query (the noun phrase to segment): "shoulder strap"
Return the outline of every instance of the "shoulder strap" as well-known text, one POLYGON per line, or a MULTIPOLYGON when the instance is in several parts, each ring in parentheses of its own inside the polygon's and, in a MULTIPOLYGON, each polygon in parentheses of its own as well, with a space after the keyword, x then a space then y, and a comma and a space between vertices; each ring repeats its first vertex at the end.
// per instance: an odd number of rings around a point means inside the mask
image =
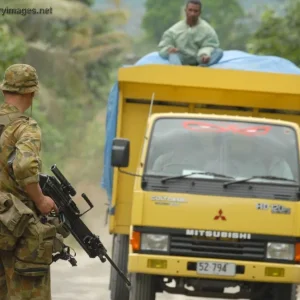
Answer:
POLYGON ((18 118, 22 116, 26 116, 25 115, 19 112, 14 112, 16 113, 12 113, 0 116, 0 125, 8 126, 6 125, 8 125, 18 118))
POLYGON ((16 113, 5 114, 7 115, 1 115, 0 118, 0 136, 1 136, 5 128, 12 123, 17 119, 20 117, 27 117, 27 116, 19 112, 14 112, 16 113))

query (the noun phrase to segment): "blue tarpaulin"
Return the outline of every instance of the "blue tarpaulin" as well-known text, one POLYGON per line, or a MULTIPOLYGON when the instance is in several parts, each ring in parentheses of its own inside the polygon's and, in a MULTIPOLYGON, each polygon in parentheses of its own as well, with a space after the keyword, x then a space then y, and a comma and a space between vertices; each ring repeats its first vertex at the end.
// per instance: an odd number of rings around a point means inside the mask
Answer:
MULTIPOLYGON (((221 60, 216 64, 209 68, 230 69, 253 71, 270 72, 275 73, 300 74, 300 68, 288 60, 274 56, 261 56, 249 54, 245 52, 232 50, 230 51, 225 51, 221 60)), ((116 133, 118 106, 118 83, 115 83, 111 90, 108 98, 106 118, 106 136, 104 152, 104 164, 101 185, 106 191, 110 203, 112 196, 113 172, 113 168, 110 166, 111 160, 111 152, 112 142, 115 137, 116 133)), ((161 64, 169 64, 168 60, 162 59, 157 52, 153 52, 139 59, 134 65, 161 64)))

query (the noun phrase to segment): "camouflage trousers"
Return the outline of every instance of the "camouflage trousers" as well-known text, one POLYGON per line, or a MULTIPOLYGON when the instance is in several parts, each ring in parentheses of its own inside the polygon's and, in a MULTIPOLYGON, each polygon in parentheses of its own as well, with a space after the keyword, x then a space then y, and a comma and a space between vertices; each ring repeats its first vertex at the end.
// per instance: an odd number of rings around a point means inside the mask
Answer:
POLYGON ((0 300, 51 300, 51 290, 50 271, 43 276, 25 276, 16 274, 13 267, 15 262, 14 253, 9 251, 0 251, 0 300))

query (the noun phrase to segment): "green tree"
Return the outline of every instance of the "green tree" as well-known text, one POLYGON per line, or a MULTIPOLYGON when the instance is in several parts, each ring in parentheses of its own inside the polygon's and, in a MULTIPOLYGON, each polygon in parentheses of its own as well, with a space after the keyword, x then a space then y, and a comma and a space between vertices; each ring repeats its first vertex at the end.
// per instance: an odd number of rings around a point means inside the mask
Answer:
POLYGON ((10 23, 10 19, 6 17, 0 19, 0 71, 2 75, 8 66, 19 61, 27 52, 27 48, 25 40, 22 36, 14 36, 8 24, 10 23))
POLYGON ((246 15, 243 9, 238 0, 212 0, 204 2, 203 7, 202 17, 212 25, 216 31, 218 35, 220 40, 221 48, 225 50, 246 50, 246 44, 250 34, 248 27, 246 15))
POLYGON ((251 53, 266 55, 274 55, 288 59, 292 61, 300 67, 300 21, 299 17, 300 13, 300 0, 291 0, 287 3, 284 14, 279 16, 274 12, 275 11, 270 9, 265 12, 262 18, 262 21, 258 29, 248 43, 248 49, 251 53))
POLYGON ((158 43, 160 40, 164 31, 166 30, 180 19, 182 6, 183 4, 183 0, 174 0, 170 1, 162 0, 146 0, 146 12, 143 18, 142 22, 142 26, 145 31, 148 38, 155 43, 158 43))
POLYGON ((29 63, 37 69, 41 85, 41 91, 33 105, 33 116, 39 123, 43 131, 43 142, 42 149, 43 153, 44 169, 49 170, 50 165, 57 163, 63 169, 68 168, 71 176, 79 180, 86 175, 92 176, 98 180, 99 177, 93 176, 93 172, 100 172, 101 165, 97 166, 94 160, 101 161, 102 136, 98 136, 101 131, 97 126, 99 124, 98 115, 105 106, 109 89, 111 88, 115 68, 120 65, 123 55, 130 46, 130 39, 124 34, 116 29, 122 22, 126 22, 126 15, 119 10, 107 11, 93 11, 86 1, 70 0, 52 0, 51 4, 43 3, 39 0, 23 0, 9 3, 11 8, 39 8, 52 7, 52 14, 44 15, 13 15, 4 23, 8 31, 7 35, 0 35, 0 41, 8 42, 0 46, 0 53, 6 53, 5 65, 0 63, 0 67, 4 68, 13 62, 29 63), (81 172, 75 172, 80 163, 81 172))
POLYGON ((95 2, 95 0, 77 0, 89 6, 92 6, 95 2))

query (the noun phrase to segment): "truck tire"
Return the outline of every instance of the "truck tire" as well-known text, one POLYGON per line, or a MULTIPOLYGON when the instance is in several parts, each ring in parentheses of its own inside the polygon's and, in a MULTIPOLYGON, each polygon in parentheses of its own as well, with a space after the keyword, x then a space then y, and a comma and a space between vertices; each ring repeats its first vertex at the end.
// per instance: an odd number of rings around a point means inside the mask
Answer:
MULTIPOLYGON (((125 275, 127 274, 128 254, 129 243, 129 239, 128 235, 114 235, 113 253, 112 258, 116 264, 122 271, 125 275)), ((110 287, 111 293, 111 300, 129 300, 129 292, 124 281, 117 273, 113 267, 111 273, 110 287)))
POLYGON ((250 300, 297 300, 298 291, 297 286, 298 285, 292 284, 256 284, 254 288, 253 293, 250 300))
POLYGON ((131 274, 131 278, 132 286, 130 292, 130 296, 129 300, 155 300, 156 296, 156 290, 154 278, 152 275, 145 274, 141 274, 133 273, 135 274, 131 274))
MULTIPOLYGON (((113 274, 112 276, 113 268, 110 264, 110 275, 109 288, 110 292, 111 291, 112 279, 113 274)), ((116 235, 113 235, 112 242, 112 253, 111 257, 112 256, 114 252, 115 236, 116 235)))
POLYGON ((272 300, 279 300, 283 299, 290 300, 297 300, 297 285, 293 284, 277 284, 279 285, 275 285, 273 289, 273 296, 272 300))

